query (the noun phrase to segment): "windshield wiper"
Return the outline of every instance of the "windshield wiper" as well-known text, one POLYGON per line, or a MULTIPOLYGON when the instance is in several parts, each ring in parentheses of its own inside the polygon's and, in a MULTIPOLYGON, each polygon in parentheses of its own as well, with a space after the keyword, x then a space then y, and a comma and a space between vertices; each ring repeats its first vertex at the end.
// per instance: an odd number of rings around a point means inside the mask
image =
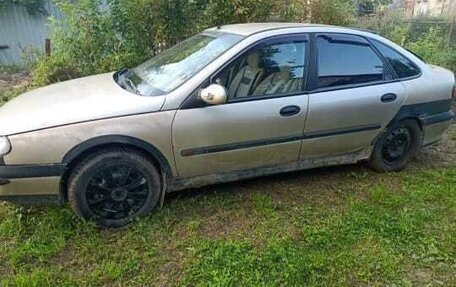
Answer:
MULTIPOLYGON (((122 80, 123 83, 128 85, 130 89, 131 89, 138 95, 142 95, 137 87, 129 77, 131 74, 131 70, 124 68, 117 73, 117 77, 122 80)), ((122 85, 124 86, 126 85, 122 85)), ((122 87, 124 88, 126 87, 122 87)))
POLYGON ((140 91, 139 90, 130 78, 126 77, 125 78, 125 82, 133 89, 136 94, 141 95, 140 91))

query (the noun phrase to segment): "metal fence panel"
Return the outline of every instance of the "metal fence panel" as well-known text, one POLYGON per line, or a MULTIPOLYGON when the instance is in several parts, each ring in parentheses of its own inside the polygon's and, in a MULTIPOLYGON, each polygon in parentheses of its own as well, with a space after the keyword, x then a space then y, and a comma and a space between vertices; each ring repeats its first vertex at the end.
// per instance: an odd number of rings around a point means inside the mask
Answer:
POLYGON ((43 51, 45 40, 49 35, 49 29, 47 25, 47 18, 51 16, 60 19, 62 16, 57 7, 49 0, 44 4, 48 15, 30 15, 25 8, 17 5, 9 5, 2 11, 0 11, 0 64, 7 65, 18 64, 22 64, 22 50, 33 48, 43 51))

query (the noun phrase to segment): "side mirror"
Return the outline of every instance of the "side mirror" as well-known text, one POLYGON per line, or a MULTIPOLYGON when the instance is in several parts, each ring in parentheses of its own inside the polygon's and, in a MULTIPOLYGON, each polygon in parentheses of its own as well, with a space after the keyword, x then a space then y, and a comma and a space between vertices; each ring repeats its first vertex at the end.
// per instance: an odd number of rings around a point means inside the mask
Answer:
POLYGON ((222 86, 217 84, 212 84, 209 86, 201 90, 199 95, 202 100, 207 103, 213 105, 218 105, 226 103, 227 99, 227 93, 226 89, 222 86))

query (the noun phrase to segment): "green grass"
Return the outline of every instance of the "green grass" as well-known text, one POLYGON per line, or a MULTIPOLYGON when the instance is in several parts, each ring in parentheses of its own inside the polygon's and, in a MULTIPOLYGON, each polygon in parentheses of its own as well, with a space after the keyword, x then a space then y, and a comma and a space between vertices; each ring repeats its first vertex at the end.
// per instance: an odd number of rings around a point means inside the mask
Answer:
POLYGON ((0 89, 0 106, 2 105, 16 96, 23 92, 23 91, 16 90, 12 91, 1 91, 0 89))
POLYGON ((4 90, 0 89, 0 106, 1 106, 10 100, 19 95, 26 92, 26 91, 30 89, 30 87, 29 86, 25 86, 23 87, 7 89, 4 90))
POLYGON ((8 204, 0 205, 0 286, 101 286, 105 285, 128 286, 176 286, 351 286, 355 285, 376 286, 456 286, 456 168, 411 168, 401 173, 377 174, 361 166, 348 166, 295 173, 205 188, 168 196, 165 207, 121 230, 101 230, 76 218, 67 207, 18 207, 8 204))
MULTIPOLYGON (((15 97, 27 91, 28 90, 34 88, 30 85, 21 85, 14 87, 12 80, 7 80, 9 86, 0 85, 0 106, 15 97)), ((3 74, 7 75, 10 74, 14 74, 19 73, 24 71, 24 68, 17 66, 11 65, 13 66, 4 66, 0 65, 0 81, 5 79, 3 78, 3 74)), ((21 75, 23 80, 30 77, 30 76, 21 75)))

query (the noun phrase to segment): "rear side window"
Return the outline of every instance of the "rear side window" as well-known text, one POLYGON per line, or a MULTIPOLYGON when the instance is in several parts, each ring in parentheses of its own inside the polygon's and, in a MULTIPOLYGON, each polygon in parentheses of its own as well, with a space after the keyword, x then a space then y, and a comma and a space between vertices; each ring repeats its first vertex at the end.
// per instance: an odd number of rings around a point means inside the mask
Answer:
POLYGON ((318 63, 318 71, 317 84, 318 88, 341 86, 382 81, 384 78, 384 72, 383 61, 364 38, 352 35, 334 34, 326 34, 324 35, 319 35, 317 39, 318 63))
POLYGON ((412 61, 408 59, 392 48, 384 44, 379 41, 372 39, 373 44, 385 58, 393 68, 399 78, 407 78, 415 76, 420 74, 420 70, 412 61))

